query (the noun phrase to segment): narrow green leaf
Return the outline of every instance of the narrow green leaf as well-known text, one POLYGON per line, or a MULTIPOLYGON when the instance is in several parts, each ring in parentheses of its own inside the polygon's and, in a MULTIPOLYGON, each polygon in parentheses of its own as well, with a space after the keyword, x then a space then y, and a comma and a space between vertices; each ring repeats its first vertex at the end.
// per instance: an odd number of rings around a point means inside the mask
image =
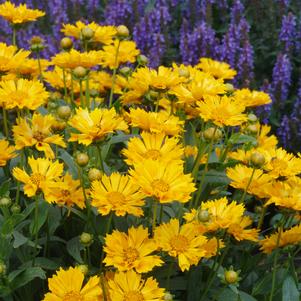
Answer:
POLYGON ((300 293, 297 288, 296 285, 296 284, 292 276, 288 276, 284 281, 282 287, 282 301, 299 301, 300 299, 300 293))
POLYGON ((243 301, 257 301, 257 299, 256 299, 250 295, 242 291, 239 291, 240 300, 243 301))
POLYGON ((73 238, 67 242, 67 250, 70 255, 79 263, 83 263, 83 261, 81 257, 80 251, 84 249, 84 248, 80 243, 79 237, 78 236, 73 238))

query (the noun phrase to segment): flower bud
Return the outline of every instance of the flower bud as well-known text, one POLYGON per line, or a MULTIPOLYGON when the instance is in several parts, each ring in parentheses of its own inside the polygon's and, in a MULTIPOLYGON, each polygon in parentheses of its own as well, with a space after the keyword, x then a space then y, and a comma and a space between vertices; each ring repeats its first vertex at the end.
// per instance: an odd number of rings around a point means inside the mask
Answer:
POLYGON ((88 177, 91 183, 92 182, 96 180, 99 180, 101 178, 102 174, 102 173, 99 169, 95 168, 91 168, 88 173, 88 177))
POLYGON ((149 97, 150 95, 151 99, 157 99, 159 95, 160 94, 156 91, 152 90, 149 91, 149 97))
POLYGON ((73 42, 69 37, 65 37, 61 39, 60 44, 61 48, 66 51, 69 51, 73 46, 73 42))
POLYGON ((75 77, 79 79, 83 79, 87 74, 87 69, 81 66, 77 66, 79 67, 74 68, 73 73, 75 77))
POLYGON ((199 210, 197 211, 197 215, 196 217, 198 221, 204 223, 204 222, 208 222, 210 218, 210 214, 209 214, 208 210, 199 210))
POLYGON ((21 212, 21 208, 20 205, 16 204, 13 204, 10 209, 13 214, 17 214, 21 212))
POLYGON ((43 43, 44 43, 44 41, 41 37, 37 36, 33 36, 30 42, 31 48, 30 46, 31 51, 36 52, 38 52, 44 49, 45 47, 43 43))
POLYGON ((265 159, 264 155, 260 154, 262 153, 257 152, 253 152, 251 155, 250 159, 251 163, 253 166, 258 168, 262 167, 265 163, 265 159))
POLYGON ((66 127, 66 125, 67 125, 65 121, 60 120, 56 119, 54 123, 53 123, 51 127, 53 131, 58 132, 59 132, 63 131, 66 127))
POLYGON ((89 156, 85 153, 78 153, 76 156, 76 162, 79 166, 83 166, 82 167, 87 165, 89 161, 89 156))
POLYGON ((86 27, 81 30, 82 39, 85 40, 89 40, 93 38, 94 36, 94 32, 90 27, 86 27))
POLYGON ((173 296, 170 292, 166 292, 164 296, 164 301, 173 301, 173 296))
POLYGON ((0 206, 7 207, 9 207, 12 203, 11 198, 7 197, 2 197, 0 200, 0 206))
POLYGON ((234 86, 232 84, 228 83, 226 83, 225 86, 226 86, 226 90, 228 93, 232 93, 234 90, 234 86))
POLYGON ((251 124, 247 126, 246 131, 252 134, 257 134, 258 130, 258 126, 255 124, 251 124))
POLYGON ((148 59, 145 55, 138 55, 137 60, 137 61, 139 64, 140 65, 144 66, 148 64, 149 60, 148 59))
POLYGON ((131 68, 130 68, 126 66, 119 69, 121 70, 119 70, 120 74, 121 74, 126 77, 130 74, 131 70, 131 68))
POLYGON ((188 77, 190 77, 190 73, 188 69, 186 68, 182 68, 178 70, 178 73, 180 77, 190 78, 188 77))
POLYGON ((77 266, 84 275, 87 275, 89 270, 87 265, 83 264, 79 264, 81 265, 77 265, 77 266))
POLYGON ((238 273, 232 270, 227 270, 229 271, 225 271, 224 275, 225 279, 225 281, 229 284, 233 284, 237 282, 238 280, 238 273))
POLYGON ((214 140, 212 141, 217 141, 217 140, 221 139, 222 135, 222 131, 216 128, 211 127, 211 128, 206 129, 203 133, 204 138, 209 141, 214 140))
POLYGON ((83 232, 80 236, 80 243, 85 246, 87 247, 90 246, 93 242, 93 235, 89 233, 83 232))
POLYGON ((251 113, 252 114, 248 114, 248 121, 253 123, 257 121, 258 120, 257 116, 251 113))
POLYGON ((90 89, 90 91, 89 89, 90 95, 92 98, 97 98, 95 97, 99 96, 99 94, 98 90, 94 89, 90 89))
POLYGON ((2 261, 0 261, 0 276, 4 276, 6 273, 7 268, 4 262, 2 261))
MULTIPOLYGON (((56 92, 51 93, 50 98, 52 100, 62 99, 62 97, 61 93, 60 93, 56 91, 56 92)), ((58 104, 55 104, 55 108, 57 105, 58 104)))
POLYGON ((120 38, 125 38, 129 36, 129 29, 124 25, 119 25, 119 27, 118 25, 116 29, 117 31, 117 36, 122 37, 120 38))
POLYGON ((71 113, 71 108, 67 105, 63 105, 65 106, 61 106, 57 109, 57 113, 59 117, 59 118, 64 119, 68 119, 70 117, 71 113))

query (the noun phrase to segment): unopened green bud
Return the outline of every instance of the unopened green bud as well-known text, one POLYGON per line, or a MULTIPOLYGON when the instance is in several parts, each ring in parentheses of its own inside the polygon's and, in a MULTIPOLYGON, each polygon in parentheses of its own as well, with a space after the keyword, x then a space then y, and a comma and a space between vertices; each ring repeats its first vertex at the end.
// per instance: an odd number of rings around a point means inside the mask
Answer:
POLYGON ((93 235, 89 233, 83 232, 80 237, 80 243, 85 246, 86 246, 86 247, 91 245, 93 242, 93 235))

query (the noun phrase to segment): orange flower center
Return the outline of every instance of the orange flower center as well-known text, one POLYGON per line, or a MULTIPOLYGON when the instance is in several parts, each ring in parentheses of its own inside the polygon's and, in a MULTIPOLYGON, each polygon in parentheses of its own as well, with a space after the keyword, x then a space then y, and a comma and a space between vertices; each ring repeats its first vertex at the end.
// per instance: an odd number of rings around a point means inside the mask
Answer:
POLYGON ((28 98, 28 94, 26 92, 22 91, 19 91, 17 90, 11 93, 10 94, 8 98, 9 99, 13 102, 18 103, 18 104, 21 103, 28 98))
POLYGON ((127 292, 124 296, 123 301, 143 301, 145 300, 143 294, 141 292, 137 291, 131 291, 127 292))
POLYGON ((275 158, 276 159, 272 159, 272 161, 271 161, 273 169, 282 170, 280 171, 285 170, 287 169, 287 163, 283 160, 275 158))
POLYGON ((107 194, 107 199, 114 205, 118 205, 116 206, 124 204, 126 200, 125 196, 121 193, 117 191, 112 191, 107 194))
POLYGON ((43 133, 39 131, 35 131, 37 132, 34 132, 33 137, 34 138, 38 141, 39 141, 39 142, 44 140, 44 139, 48 136, 43 133))
POLYGON ((139 252, 134 248, 130 247, 126 249, 125 248, 124 255, 124 260, 129 263, 132 263, 139 258, 139 252))
POLYGON ((182 253, 186 251, 189 244, 189 243, 188 239, 184 236, 179 234, 179 235, 174 236, 170 241, 170 246, 171 244, 172 249, 179 253, 182 253))
POLYGON ((34 184, 38 187, 40 187, 41 182, 44 181, 45 181, 45 176, 39 173, 33 173, 30 177, 31 182, 34 184))
POLYGON ((62 190, 61 192, 63 197, 69 197, 70 195, 70 191, 68 190, 62 190))
POLYGON ((64 295, 64 296, 62 300, 63 301, 84 301, 84 299, 82 295, 78 292, 71 291, 64 295))
POLYGON ((153 149, 148 150, 145 154, 145 158, 148 159, 156 160, 160 158, 161 157, 161 153, 157 150, 153 149))
POLYGON ((157 191, 163 192, 167 192, 168 191, 170 187, 169 188, 169 184, 168 184, 162 180, 161 179, 158 179, 154 180, 151 184, 152 188, 157 191))

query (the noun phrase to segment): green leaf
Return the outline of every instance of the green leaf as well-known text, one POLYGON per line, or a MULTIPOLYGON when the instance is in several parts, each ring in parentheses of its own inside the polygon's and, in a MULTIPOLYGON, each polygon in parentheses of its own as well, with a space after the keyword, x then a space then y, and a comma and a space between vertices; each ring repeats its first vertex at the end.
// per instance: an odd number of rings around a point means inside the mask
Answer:
POLYGON ((79 236, 77 236, 68 241, 66 246, 67 248, 68 253, 78 262, 76 263, 83 263, 83 261, 81 257, 80 251, 84 249, 84 248, 80 243, 80 241, 79 236))
POLYGON ((39 267, 30 267, 22 269, 21 269, 11 272, 8 277, 10 284, 10 286, 14 289, 16 289, 25 285, 31 281, 36 278, 45 279, 46 279, 46 275, 44 270, 39 267))
POLYGON ((257 299, 256 299, 250 295, 242 291, 239 291, 240 300, 243 301, 257 301, 257 299))
POLYGON ((2 183, 2 185, 0 187, 0 196, 4 196, 8 194, 10 183, 10 179, 2 183))
POLYGON ((21 247, 20 246, 25 244, 28 240, 28 238, 23 235, 19 232, 18 231, 14 231, 13 234, 14 239, 13 246, 15 248, 21 247))
MULTIPOLYGON (((36 257, 35 260, 35 265, 38 267, 42 268, 46 270, 56 270, 62 265, 59 263, 44 257, 36 257)), ((32 266, 32 260, 26 262, 20 267, 23 269, 27 268, 32 266)))
POLYGON ((216 300, 219 301, 233 301, 238 299, 238 294, 234 293, 231 289, 227 288, 226 288, 222 290, 222 292, 217 294, 217 296, 216 300))
POLYGON ((37 226, 36 223, 35 218, 33 218, 31 223, 29 227, 30 232, 32 235, 37 233, 41 228, 44 224, 46 222, 49 208, 49 204, 42 200, 41 200, 38 206, 38 211, 37 226))
POLYGON ((231 144, 245 144, 250 143, 254 145, 258 144, 257 143, 257 141, 255 137, 246 135, 239 133, 234 133, 230 138, 228 142, 231 144))
POLYGON ((59 158, 63 160, 66 165, 67 165, 69 173, 74 177, 72 178, 77 178, 78 174, 78 172, 76 164, 73 157, 66 151, 62 149, 60 149, 59 152, 59 158))
POLYGON ((296 284, 292 276, 288 276, 284 281, 282 287, 282 301, 299 301, 300 299, 300 294, 296 286, 296 284))
POLYGON ((24 218, 24 215, 22 214, 15 214, 6 219, 1 228, 1 234, 6 235, 8 235, 12 233, 14 229, 15 225, 16 225, 21 222, 24 218))

